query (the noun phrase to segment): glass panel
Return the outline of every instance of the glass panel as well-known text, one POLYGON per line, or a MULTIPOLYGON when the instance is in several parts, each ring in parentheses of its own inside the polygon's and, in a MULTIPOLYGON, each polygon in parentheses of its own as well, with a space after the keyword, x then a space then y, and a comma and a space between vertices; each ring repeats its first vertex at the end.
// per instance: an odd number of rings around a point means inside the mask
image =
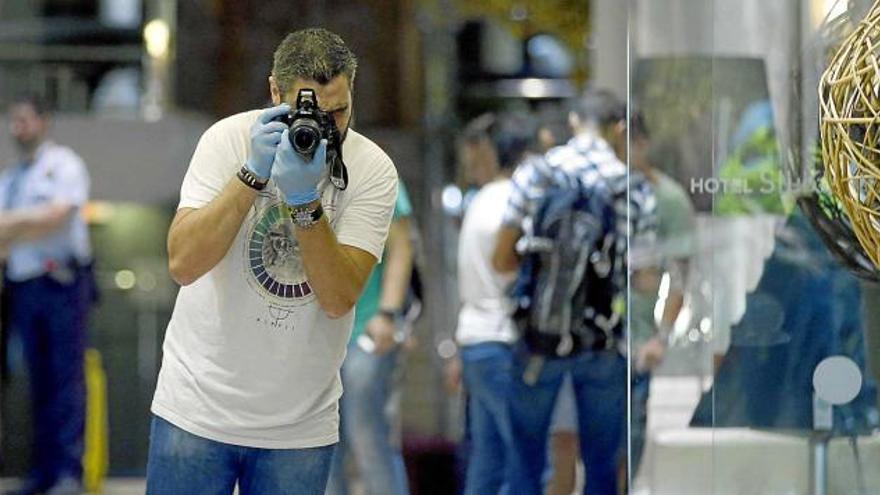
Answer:
MULTIPOLYGON (((819 78, 833 55, 866 12, 867 2, 744 0, 740 2, 646 0, 634 2, 630 14, 630 145, 631 189, 640 172, 647 174, 657 201, 658 233, 656 256, 642 256, 637 245, 631 251, 630 329, 633 371, 630 426, 631 492, 649 494, 762 493, 773 494, 878 493, 880 477, 870 469, 880 455, 876 379, 868 362, 877 356, 876 270, 857 245, 851 224, 847 221, 822 174, 823 166, 819 145, 819 78), (660 351, 650 336, 667 343, 661 362, 650 368, 660 351), (637 284, 653 270, 655 284, 637 284)), ((848 135, 855 141, 871 135, 870 126, 855 127, 848 135)))

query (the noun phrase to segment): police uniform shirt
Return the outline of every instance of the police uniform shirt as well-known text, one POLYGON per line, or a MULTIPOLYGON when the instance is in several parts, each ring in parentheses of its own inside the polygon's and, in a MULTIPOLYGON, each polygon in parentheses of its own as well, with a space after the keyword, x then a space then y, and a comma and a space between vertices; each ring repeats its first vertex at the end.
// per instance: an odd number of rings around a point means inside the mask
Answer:
MULTIPOLYGON (((79 209, 85 204, 88 198, 90 182, 86 167, 82 159, 70 148, 47 141, 39 147, 31 163, 16 163, 6 169, 0 176, 0 206, 6 212, 43 206, 54 202, 69 204, 79 209)), ((61 228, 40 239, 13 243, 7 261, 6 277, 11 281, 20 282, 39 277, 56 268, 73 261, 83 264, 91 259, 91 251, 86 224, 79 214, 72 214, 61 228)))

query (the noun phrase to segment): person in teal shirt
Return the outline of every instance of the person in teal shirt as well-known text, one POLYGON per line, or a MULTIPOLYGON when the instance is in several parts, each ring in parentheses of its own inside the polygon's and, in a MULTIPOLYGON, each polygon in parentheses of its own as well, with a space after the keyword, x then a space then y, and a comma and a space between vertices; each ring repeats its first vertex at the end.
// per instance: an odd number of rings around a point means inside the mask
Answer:
POLYGON ((389 254, 388 259, 377 265, 366 283, 361 296, 357 304, 354 324, 350 343, 354 343, 364 332, 367 326, 381 309, 397 312, 401 309, 408 285, 412 262, 412 251, 409 236, 409 219, 412 214, 412 206, 406 189, 402 182, 399 185, 392 226, 388 241, 389 254), (392 276, 399 274, 401 279, 395 281, 402 282, 402 291, 397 291, 400 287, 392 283, 393 287, 389 287, 385 294, 387 301, 382 302, 386 268, 393 272, 392 276), (409 253, 393 253, 395 247, 406 249, 409 253), (401 239, 396 239, 395 226, 399 226, 401 239), (392 267, 385 267, 393 263, 397 264, 392 267), (401 254, 400 258, 396 258, 395 254, 401 254), (407 266, 401 266, 405 261, 407 266))
POLYGON ((402 327, 402 312, 409 288, 413 262, 413 250, 410 226, 412 206, 404 185, 400 181, 394 215, 386 246, 386 253, 382 262, 375 267, 356 306, 355 321, 346 357, 342 367, 343 396, 340 402, 340 442, 335 455, 327 491, 327 495, 345 495, 349 493, 344 469, 346 458, 353 458, 368 495, 405 495, 409 493, 400 444, 399 425, 400 395, 399 364, 401 359, 402 327))

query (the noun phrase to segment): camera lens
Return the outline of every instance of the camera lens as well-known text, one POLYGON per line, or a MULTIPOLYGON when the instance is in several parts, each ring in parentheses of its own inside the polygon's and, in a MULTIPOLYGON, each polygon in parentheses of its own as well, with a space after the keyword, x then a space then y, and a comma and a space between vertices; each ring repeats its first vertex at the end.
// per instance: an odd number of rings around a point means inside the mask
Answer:
POLYGON ((317 147, 320 140, 320 130, 317 125, 317 123, 310 119, 307 120, 295 122, 289 135, 291 144, 296 152, 305 155, 311 155, 317 147))

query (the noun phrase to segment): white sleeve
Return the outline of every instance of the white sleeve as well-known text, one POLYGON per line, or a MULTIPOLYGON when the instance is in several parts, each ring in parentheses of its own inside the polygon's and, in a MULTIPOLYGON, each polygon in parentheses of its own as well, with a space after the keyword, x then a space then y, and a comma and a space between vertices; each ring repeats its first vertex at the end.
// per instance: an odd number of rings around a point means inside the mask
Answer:
POLYGON ((377 260, 381 260, 392 219, 398 191, 398 177, 391 164, 392 173, 383 175, 375 179, 364 183, 342 212, 337 222, 336 234, 339 244, 351 246, 364 250, 375 256, 377 260))
POLYGON ((239 163, 239 157, 232 144, 231 136, 226 136, 222 128, 216 124, 204 132, 198 143, 192 157, 181 187, 178 209, 185 208, 201 208, 218 196, 243 162, 239 163))
POLYGON ((90 181, 86 166, 82 159, 70 150, 57 169, 58 178, 57 183, 58 187, 53 196, 54 200, 69 204, 77 207, 81 207, 87 202, 89 197, 90 181))

